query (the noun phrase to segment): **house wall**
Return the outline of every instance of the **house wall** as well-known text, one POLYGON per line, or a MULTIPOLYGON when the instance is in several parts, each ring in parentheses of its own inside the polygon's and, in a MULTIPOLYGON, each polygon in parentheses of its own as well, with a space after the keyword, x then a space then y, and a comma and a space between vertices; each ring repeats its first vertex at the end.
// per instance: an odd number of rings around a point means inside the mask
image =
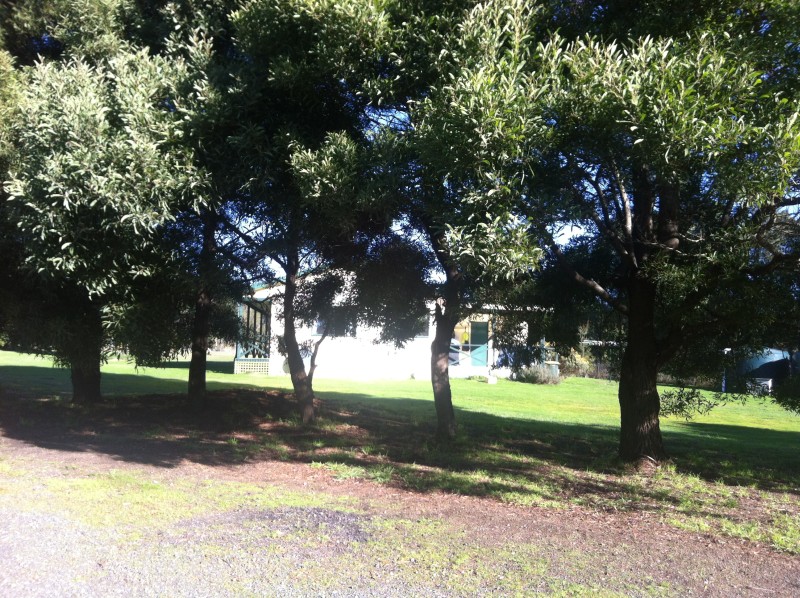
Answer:
MULTIPOLYGON (((411 339, 401 347, 396 347, 393 343, 375 342, 381 330, 357 325, 355 337, 326 337, 321 343, 316 361, 317 369, 314 375, 319 378, 336 378, 357 380, 380 379, 428 379, 430 375, 430 348, 435 328, 431 316, 428 334, 411 339)), ((237 358, 234 369, 236 373, 250 371, 274 375, 288 375, 288 364, 285 356, 279 354, 276 334, 283 330, 283 324, 279 317, 280 308, 271 310, 271 337, 268 363, 257 363, 237 358)), ((496 364, 497 356, 490 340, 487 347, 480 350, 484 360, 461 359, 459 364, 450 366, 450 377, 461 378, 477 375, 488 376, 491 365, 496 364)), ((320 339, 314 326, 297 328, 298 343, 313 343, 320 339)), ((253 298, 259 300, 268 299, 274 291, 266 289, 254 294, 253 298)), ((467 322, 461 322, 456 330, 457 339, 469 328, 467 322)), ((489 316, 480 313, 472 319, 478 322, 489 322, 489 316)), ((493 370, 492 374, 507 377, 510 372, 493 370)), ((310 364, 310 356, 305 360, 307 371, 310 364)))
MULTIPOLYGON (((316 361, 317 367, 314 376, 318 378, 339 378, 356 380, 375 379, 396 379, 425 378, 429 376, 430 366, 430 337, 419 337, 411 340, 399 349, 390 343, 375 343, 374 339, 378 336, 378 331, 357 327, 356 337, 326 337, 321 343, 316 361)), ((301 328, 297 330, 298 342, 316 342, 321 338, 308 328, 301 328)), ((280 361, 280 372, 273 370, 271 374, 288 373, 286 358, 277 352, 277 346, 273 346, 271 357, 273 363, 280 361)), ((304 360, 308 369, 310 362, 310 357, 304 360)))

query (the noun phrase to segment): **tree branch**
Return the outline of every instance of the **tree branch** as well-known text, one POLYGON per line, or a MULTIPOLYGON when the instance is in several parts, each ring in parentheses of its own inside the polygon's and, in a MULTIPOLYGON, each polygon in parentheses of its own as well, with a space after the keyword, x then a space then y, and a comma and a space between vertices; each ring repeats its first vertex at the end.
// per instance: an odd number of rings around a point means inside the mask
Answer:
POLYGON ((623 228, 626 238, 632 249, 633 243, 633 232, 631 200, 624 183, 622 177, 614 160, 611 160, 612 173, 622 201, 623 211, 623 228))
POLYGON ((313 344, 314 346, 310 359, 308 376, 309 384, 313 384, 313 378, 317 365, 316 360, 321 343, 323 342, 328 335, 329 329, 329 323, 325 321, 323 332, 320 338, 313 344))
POLYGON ((586 278, 576 271, 569 262, 563 252, 554 241, 550 238, 550 245, 552 250, 556 256, 560 265, 574 281, 590 290, 597 296, 603 300, 620 313, 624 315, 628 314, 628 307, 610 294, 610 293, 594 280, 586 278))
POLYGON ((742 272, 754 276, 761 276, 769 274, 782 267, 787 265, 794 269, 800 266, 800 255, 788 254, 782 254, 774 256, 769 262, 755 266, 742 269, 742 272))
POLYGON ((602 220, 596 210, 591 210, 591 217, 602 234, 606 237, 623 260, 627 261, 635 267, 635 259, 632 253, 626 249, 622 241, 614 231, 611 220, 608 207, 608 200, 599 183, 596 177, 591 176, 582 168, 587 179, 593 187, 602 211, 602 220))

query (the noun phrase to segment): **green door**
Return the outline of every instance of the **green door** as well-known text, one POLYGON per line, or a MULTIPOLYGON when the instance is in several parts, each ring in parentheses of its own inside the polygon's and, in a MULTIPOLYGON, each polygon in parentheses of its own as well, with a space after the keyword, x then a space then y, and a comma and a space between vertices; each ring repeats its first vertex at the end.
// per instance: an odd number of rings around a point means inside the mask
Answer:
POLYGON ((470 327, 471 362, 473 366, 477 366, 484 367, 488 365, 488 338, 489 334, 488 327, 488 322, 471 322, 470 327))

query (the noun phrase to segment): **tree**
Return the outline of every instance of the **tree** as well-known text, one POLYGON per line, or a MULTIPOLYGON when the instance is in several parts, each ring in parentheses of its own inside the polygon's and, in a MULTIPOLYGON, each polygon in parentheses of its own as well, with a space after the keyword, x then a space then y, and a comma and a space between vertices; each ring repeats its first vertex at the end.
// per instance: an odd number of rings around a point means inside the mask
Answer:
POLYGON ((413 105, 401 137, 407 147, 400 167, 403 171, 404 213, 410 225, 424 236, 444 280, 438 290, 435 311, 436 334, 431 346, 431 379, 436 409, 439 435, 446 438, 455 436, 456 426, 449 376, 449 354, 455 326, 476 308, 486 290, 501 283, 504 276, 497 276, 499 268, 489 266, 488 262, 520 265, 523 261, 532 269, 536 268, 541 253, 525 234, 511 227, 489 226, 500 222, 502 215, 492 215, 490 224, 473 207, 478 198, 497 193, 492 176, 482 166, 500 158, 497 136, 468 128, 479 121, 465 120, 485 107, 478 104, 454 107, 445 96, 451 82, 475 62, 474 38, 468 41, 463 38, 466 23, 481 10, 480 5, 470 13, 461 7, 450 15, 460 26, 452 25, 432 47, 436 52, 429 58, 435 65, 434 94, 413 105))
MULTIPOLYGON (((428 284, 425 293, 434 303, 434 318, 435 332, 431 343, 430 376, 437 419, 437 435, 444 440, 456 437, 457 429, 449 373, 451 345, 456 325, 467 317, 471 307, 467 305, 473 281, 464 270, 454 254, 447 238, 447 226, 459 224, 459 190, 451 188, 440 174, 414 148, 417 141, 413 133, 408 133, 409 155, 398 165, 402 170, 404 181, 401 185, 405 192, 402 213, 407 224, 406 231, 407 242, 410 247, 414 246, 413 239, 419 238, 417 252, 421 256, 428 256, 427 269, 438 273, 440 282, 428 284)), ((424 275, 425 269, 419 269, 417 276, 421 279, 424 275)))
POLYGON ((231 32, 230 16, 232 3, 225 1, 195 8, 191 3, 168 5, 158 14, 170 35, 160 41, 163 54, 185 65, 185 77, 176 88, 170 104, 181 124, 179 141, 191 163, 191 167, 203 173, 203 185, 193 189, 195 197, 180 207, 180 216, 173 230, 179 242, 188 295, 192 297, 193 314, 189 328, 191 358, 188 381, 188 397, 191 404, 200 405, 205 401, 207 354, 213 329, 220 338, 235 338, 230 324, 230 303, 239 300, 245 295, 248 264, 242 262, 237 252, 238 239, 232 239, 221 229, 226 212, 244 184, 237 169, 230 163, 231 133, 239 128, 244 109, 231 92, 237 77, 242 75, 242 59, 236 55, 229 36, 231 32))
POLYGON ((478 159, 465 158, 453 171, 468 173, 474 221, 453 232, 453 241, 467 257, 484 256, 484 267, 499 271, 523 273, 528 265, 493 262, 481 236, 512 230, 524 231, 546 248, 567 277, 618 312, 625 320, 626 342, 620 370, 621 458, 662 460, 666 454, 660 432, 657 374, 683 351, 704 346, 707 354, 735 344, 752 346, 763 329, 778 316, 775 309, 751 309, 760 290, 771 288, 765 280, 783 268, 797 266, 797 255, 768 241, 780 218, 796 220, 796 213, 785 210, 797 203, 797 176, 800 153, 796 96, 782 72, 797 66, 797 52, 777 55, 773 50, 782 44, 769 39, 786 5, 777 2, 760 13, 760 29, 737 28, 735 37, 717 33, 739 13, 722 11, 717 21, 703 21, 681 38, 637 36, 618 40, 583 37, 570 42, 541 28, 540 10, 520 2, 496 2, 477 8, 466 22, 459 51, 471 57, 450 83, 437 89, 428 102, 428 123, 439 154, 451 154, 464 145, 480 148, 478 159), (580 271, 571 257, 611 251, 611 259, 582 261, 592 269, 580 271), (586 234, 566 242, 557 236, 566 226, 578 226, 586 234))
MULTIPOLYGON (((25 269, 41 278, 33 287, 44 285, 53 292, 55 301, 72 296, 61 305, 72 305, 65 334, 48 339, 58 360, 73 369, 74 400, 93 400, 100 396, 100 363, 108 345, 103 323, 114 306, 129 304, 134 281, 158 271, 170 257, 158 243, 157 230, 172 217, 174 202, 183 201, 187 191, 198 184, 198 172, 186 167, 187 159, 168 141, 175 137, 175 119, 163 100, 171 95, 164 82, 176 79, 164 76, 176 67, 160 58, 126 48, 123 44, 116 54, 93 66, 76 57, 62 62, 40 63, 25 72, 16 123, 16 147, 6 208, 18 246, 23 248, 25 269)), ((41 347, 39 338, 32 345, 41 347)))
MULTIPOLYGON (((219 56, 226 55, 225 20, 233 2, 181 3, 113 1, 109 2, 53 0, 49 2, 3 5, 5 32, 20 63, 33 64, 35 58, 67 60, 71 58, 91 66, 104 67, 113 56, 140 48, 146 58, 160 63, 163 93, 150 108, 173 121, 172 130, 150 130, 152 140, 175 158, 179 153, 187 162, 176 171, 192 172, 191 185, 170 203, 172 212, 162 223, 149 251, 159 246, 160 257, 149 264, 148 284, 142 284, 142 276, 124 281, 128 292, 116 294, 103 308, 106 335, 135 355, 138 364, 154 365, 184 347, 191 336, 192 354, 189 379, 189 397, 196 403, 205 396, 205 364, 209 335, 230 339, 236 334, 229 297, 243 295, 238 278, 241 268, 234 268, 222 250, 216 213, 221 207, 220 190, 205 149, 220 145, 219 139, 212 139, 208 124, 220 111, 215 98, 201 95, 209 88, 207 78, 219 71, 219 56), (194 317, 186 320, 187 310, 194 310, 194 317), (161 325, 153 326, 156 317, 161 317, 161 325)), ((216 122, 219 130, 229 123, 216 122)), ((43 313, 53 313, 53 309, 42 309, 43 313)))
POLYGON ((360 183, 347 177, 349 172, 361 172, 359 155, 369 142, 365 129, 366 108, 380 88, 381 62, 389 52, 386 43, 389 25, 385 12, 371 2, 286 2, 251 2, 230 15, 231 37, 236 43, 230 50, 229 77, 210 80, 210 89, 225 97, 226 113, 236 119, 220 147, 227 179, 237 183, 229 186, 230 209, 218 213, 223 233, 239 240, 239 257, 256 269, 263 282, 279 281, 285 288, 280 302, 283 320, 282 343, 286 351, 294 391, 302 406, 303 421, 314 420, 313 391, 296 336, 296 324, 305 316, 297 311, 297 301, 315 272, 328 271, 337 263, 338 248, 372 227, 368 198, 359 191, 360 183), (230 155, 237 156, 237 165, 230 165, 230 155))

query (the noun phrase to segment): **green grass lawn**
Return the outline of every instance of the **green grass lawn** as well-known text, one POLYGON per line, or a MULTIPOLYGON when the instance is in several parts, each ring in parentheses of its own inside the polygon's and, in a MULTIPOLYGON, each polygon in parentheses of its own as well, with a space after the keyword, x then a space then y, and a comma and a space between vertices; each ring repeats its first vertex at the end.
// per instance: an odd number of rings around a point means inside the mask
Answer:
MULTIPOLYGON (((422 492, 441 491, 490 497, 515 504, 562 508, 577 504, 598 510, 656 512, 662 521, 682 528, 757 540, 792 553, 800 553, 800 417, 762 400, 722 406, 693 421, 664 417, 661 425, 672 460, 650 476, 630 471, 615 458, 618 429, 617 385, 613 382, 570 378, 557 385, 532 385, 500 380, 496 386, 473 380, 452 380, 460 435, 453 443, 438 443, 433 437, 435 426, 430 384, 424 380, 367 382, 315 379, 315 391, 324 400, 320 420, 312 430, 290 418, 267 429, 236 421, 233 405, 227 436, 207 439, 214 451, 227 452, 232 459, 274 458, 309 463, 342 478, 358 477, 422 492)), ((0 351, 0 387, 35 397, 52 397, 53 403, 70 394, 69 372, 52 367, 48 360, 0 351)), ((175 362, 164 368, 137 370, 125 361, 112 361, 103 367, 103 393, 124 396, 185 392, 188 362, 175 362)), ((209 362, 209 389, 290 389, 288 376, 232 375, 232 360, 209 362)), ((171 442, 174 449, 187 436, 202 444, 197 432, 172 437, 159 427, 137 441, 171 442)))

